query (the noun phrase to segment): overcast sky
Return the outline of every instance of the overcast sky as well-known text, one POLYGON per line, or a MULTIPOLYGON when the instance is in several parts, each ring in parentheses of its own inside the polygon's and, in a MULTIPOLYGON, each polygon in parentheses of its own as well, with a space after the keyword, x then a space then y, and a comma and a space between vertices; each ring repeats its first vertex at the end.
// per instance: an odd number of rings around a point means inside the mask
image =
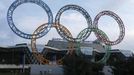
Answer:
MULTIPOLYGON (((112 47, 115 48, 116 48, 128 50, 134 50, 134 44, 133 46, 134 38, 134 24, 133 26, 134 20, 134 0, 43 0, 50 8, 53 14, 54 19, 55 17, 55 16, 59 9, 64 6, 69 4, 73 4, 78 5, 84 8, 90 15, 92 19, 93 20, 98 13, 104 10, 109 10, 114 12, 120 16, 124 23, 125 27, 126 30, 124 31, 126 32, 125 37, 121 43, 115 46, 112 47)), ((48 18, 46 12, 39 6, 35 4, 25 3, 27 4, 20 5, 14 12, 13 19, 15 23, 15 24, 18 28, 19 29, 27 33, 33 33, 34 30, 39 26, 44 23, 47 23, 48 18)), ((27 40, 20 37, 13 33, 7 23, 6 15, 9 7, 15 0, 0 0, 0 46, 7 46, 14 45, 18 43, 30 43, 31 40, 27 40)), ((73 11, 67 10, 69 11, 64 12, 61 17, 61 24, 68 28, 74 37, 76 37, 79 32, 83 29, 87 27, 87 24, 85 19, 79 12, 73 11)), ((104 16, 100 18, 99 23, 99 28, 105 32, 111 40, 114 40, 118 38, 119 34, 119 29, 118 25, 114 19, 108 16, 104 16)), ((56 38, 60 37, 56 30, 53 27, 48 34, 40 39, 37 40, 37 43, 40 44, 47 44, 45 43, 49 40, 48 39, 56 38)), ((96 38, 93 33, 92 33, 90 37, 86 40, 91 41, 92 41, 96 39, 96 38)))

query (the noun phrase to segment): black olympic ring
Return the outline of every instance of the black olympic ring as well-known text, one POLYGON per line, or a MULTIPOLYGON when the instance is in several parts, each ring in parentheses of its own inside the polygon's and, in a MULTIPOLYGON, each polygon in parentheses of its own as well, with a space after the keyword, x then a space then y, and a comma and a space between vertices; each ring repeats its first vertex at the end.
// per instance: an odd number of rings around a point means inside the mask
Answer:
MULTIPOLYGON (((63 7, 62 7, 58 12, 55 18, 55 23, 59 25, 60 23, 60 18, 62 13, 67 10, 75 10, 81 13, 85 18, 87 22, 88 26, 88 28, 91 28, 92 22, 92 20, 90 16, 87 11, 83 8, 77 5, 67 5, 63 7)), ((84 41, 86 39, 88 39, 86 38, 90 35, 91 31, 89 34, 89 31, 85 31, 87 32, 82 36, 86 36, 85 37, 79 38, 73 38, 66 35, 62 34, 62 31, 61 33, 59 28, 57 28, 57 32, 61 35, 60 36, 69 41, 84 41)))
POLYGON ((42 33, 35 34, 39 37, 36 38, 40 38, 48 33, 51 28, 53 21, 53 15, 50 9, 46 3, 45 3, 41 0, 15 0, 11 5, 8 10, 7 15, 7 20, 10 27, 14 33, 23 38, 27 39, 31 39, 32 38, 32 34, 25 33, 19 30, 15 25, 13 21, 13 13, 16 8, 20 5, 24 4, 25 3, 33 3, 38 5, 43 8, 46 12, 48 16, 48 25, 47 29, 41 32, 42 33))

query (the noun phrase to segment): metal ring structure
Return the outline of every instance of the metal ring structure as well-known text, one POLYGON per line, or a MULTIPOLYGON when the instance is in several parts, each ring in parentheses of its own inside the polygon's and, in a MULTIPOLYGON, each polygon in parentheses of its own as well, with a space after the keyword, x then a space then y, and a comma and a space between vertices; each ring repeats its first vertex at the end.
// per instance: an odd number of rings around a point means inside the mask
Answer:
MULTIPOLYGON (((89 31, 93 31, 94 33, 98 33, 97 34, 102 36, 108 39, 110 39, 108 37, 102 30, 98 29, 92 29, 86 28, 80 32, 80 35, 79 33, 77 37, 81 38, 82 36, 83 38, 83 32, 89 31)), ((93 61, 96 63, 106 63, 106 62, 108 59, 110 55, 111 46, 105 44, 104 46, 106 51, 106 52, 102 59, 101 59, 97 61, 93 61)), ((81 42, 77 42, 76 45, 77 43, 76 47, 77 46, 76 54, 80 56, 81 56, 85 55, 81 52, 81 47, 80 49, 81 45, 81 42)), ((104 42, 100 40, 101 44, 102 43, 104 42)), ((97 39, 99 40, 98 36, 97 39)))
MULTIPOLYGON (((88 28, 91 28, 92 24, 92 20, 90 16, 87 11, 83 8, 77 5, 67 5, 63 7, 58 11, 58 12, 55 18, 55 23, 58 25, 60 25, 60 18, 62 13, 67 10, 75 10, 81 13, 85 18, 87 22, 88 26, 88 28)), ((59 28, 56 28, 58 33, 60 34, 60 36, 69 41, 82 41, 86 39, 90 34, 91 33, 87 33, 90 31, 88 31, 83 35, 86 36, 80 39, 81 38, 73 38, 62 33, 61 33, 59 28)))
MULTIPOLYGON (((67 53, 68 54, 72 54, 73 50, 74 52, 74 47, 76 43, 78 46, 78 50, 76 51, 80 51, 80 42, 84 41, 90 36, 91 32, 94 32, 96 36, 101 42, 105 44, 105 48, 106 52, 104 56, 101 60, 95 62, 100 63, 104 63, 108 59, 110 55, 109 50, 110 50, 112 45, 115 45, 120 43, 123 39, 125 35, 125 29, 124 25, 122 21, 118 15, 111 11, 103 11, 98 14, 95 18, 92 25, 92 20, 90 16, 87 11, 83 8, 77 5, 67 5, 61 8, 56 15, 55 20, 55 22, 53 22, 53 15, 50 9, 46 3, 45 3, 41 0, 15 0, 11 5, 8 10, 7 15, 7 19, 9 26, 14 33, 19 36, 26 39, 31 39, 31 45, 32 51, 34 55, 41 64, 48 64, 49 62, 50 61, 45 58, 44 58, 43 54, 38 53, 38 51, 36 47, 36 39, 40 38, 44 36, 49 32, 52 27, 56 28, 56 29, 58 33, 62 38, 67 40, 69 43, 69 49, 67 53), (38 5, 43 8, 46 12, 48 17, 48 23, 46 23, 40 26, 35 30, 33 34, 31 34, 25 33, 19 30, 15 25, 13 21, 13 14, 15 9, 20 5, 24 4, 25 3, 33 3, 38 5), (74 37, 73 39, 72 35, 68 29, 62 25, 60 23, 61 14, 65 11, 67 11, 68 10, 75 10, 81 13, 85 18, 87 22, 88 27, 87 25, 86 29, 82 30, 75 39, 74 37), (101 30, 98 27, 98 21, 102 15, 107 15, 112 17, 116 20, 119 25, 120 30, 120 34, 117 40, 113 41, 110 41, 106 34, 101 30)), ((56 61, 58 62, 56 63, 61 64, 62 62, 62 58, 56 61)))
MULTIPOLYGON (((102 59, 101 59, 95 62, 98 63, 104 63, 105 64, 109 58, 111 53, 110 54, 111 46, 106 44, 105 45, 104 41, 103 41, 98 38, 97 37, 98 41, 99 39, 102 44, 103 42, 105 46, 104 47, 106 51, 106 52, 102 59)), ((109 40, 108 36, 101 30, 99 29, 93 29, 91 30, 95 33, 97 33, 97 35, 101 36, 109 40)))
POLYGON ((24 4, 25 3, 33 3, 38 5, 43 8, 46 12, 48 16, 48 25, 47 29, 43 31, 40 33, 39 33, 35 35, 39 37, 35 37, 38 38, 42 37, 47 34, 51 27, 53 22, 53 15, 50 9, 46 3, 45 3, 41 0, 15 0, 11 5, 8 10, 7 15, 7 20, 10 27, 14 33, 23 38, 27 39, 31 39, 32 38, 32 34, 25 33, 19 30, 15 25, 13 19, 13 13, 16 8, 20 5, 24 4))
MULTIPOLYGON (((44 64, 48 64, 49 62, 49 60, 43 57, 43 55, 38 53, 38 51, 36 47, 36 40, 37 38, 35 37, 38 37, 34 35, 37 34, 43 31, 45 30, 43 29, 47 29, 47 27, 48 23, 46 23, 40 26, 34 31, 31 41, 31 45, 32 51, 34 54, 34 55, 40 63, 44 64), (37 54, 38 54, 38 55, 37 56, 37 54)), ((72 34, 68 31, 70 30, 66 30, 68 29, 66 28, 62 25, 54 25, 54 23, 52 27, 53 27, 57 28, 55 27, 60 26, 59 28, 61 28, 61 30, 63 33, 71 35, 72 34)), ((72 54, 73 50, 74 46, 73 48, 73 43, 71 42, 69 42, 69 49, 66 54, 67 55, 68 54, 72 54)), ((62 64, 62 59, 65 57, 62 58, 58 60, 57 59, 57 64, 62 64)))
POLYGON ((103 41, 104 41, 105 44, 110 45, 115 45, 120 43, 123 39, 125 35, 125 28, 123 22, 119 16, 113 12, 111 11, 103 11, 99 13, 95 18, 93 22, 93 26, 95 26, 95 28, 98 28, 98 20, 99 20, 101 16, 106 15, 113 17, 117 22, 119 26, 120 30, 120 34, 117 40, 113 41, 107 40, 109 39, 102 37, 104 36, 98 36, 96 32, 95 35, 103 41))

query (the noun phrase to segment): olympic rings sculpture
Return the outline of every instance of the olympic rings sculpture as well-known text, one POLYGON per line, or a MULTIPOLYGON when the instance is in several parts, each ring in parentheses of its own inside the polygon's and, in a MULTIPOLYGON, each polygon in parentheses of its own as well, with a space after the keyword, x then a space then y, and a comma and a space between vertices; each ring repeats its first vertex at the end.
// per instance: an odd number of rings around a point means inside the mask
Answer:
MULTIPOLYGON (((69 49, 67 53, 68 54, 72 54, 73 50, 74 52, 74 47, 76 43, 78 48, 76 51, 77 52, 81 54, 80 47, 81 47, 80 43, 83 41, 84 41, 90 36, 91 32, 94 32, 97 38, 98 39, 103 43, 105 44, 105 48, 106 52, 104 56, 101 60, 97 61, 97 63, 101 63, 106 62, 106 60, 109 58, 110 54, 109 50, 111 49, 111 46, 118 44, 122 41, 125 35, 125 28, 123 22, 119 16, 113 12, 111 11, 103 11, 98 14, 95 18, 93 22, 93 24, 91 18, 87 11, 83 8, 77 5, 67 5, 61 8, 56 15, 54 23, 53 20, 53 15, 50 9, 46 3, 45 3, 41 0, 17 0, 13 2, 9 8, 7 14, 7 19, 9 26, 14 33, 21 37, 25 39, 31 39, 31 47, 34 54, 34 55, 40 63, 44 64, 49 63, 49 60, 45 58, 44 58, 43 54, 39 54, 37 49, 36 46, 36 39, 40 38, 44 36, 49 32, 51 28, 56 28, 57 31, 61 37, 69 42, 69 49), (34 32, 33 34, 29 34, 21 31, 16 27, 13 21, 13 13, 16 8, 20 5, 24 4, 25 3, 33 3, 38 5, 43 8, 46 12, 48 17, 48 23, 45 23, 37 28, 34 32), (73 38, 72 35, 68 29, 60 23, 60 18, 62 13, 68 10, 75 10, 81 13, 85 18, 87 22, 87 26, 88 25, 85 29, 80 32, 76 38, 73 38), (101 16, 104 16, 102 15, 106 15, 110 16, 116 20, 119 25, 120 30, 120 34, 117 40, 113 41, 110 41, 106 34, 101 30, 98 27, 98 22, 101 16)), ((64 57, 56 61, 59 63, 63 63, 61 62, 64 57)))

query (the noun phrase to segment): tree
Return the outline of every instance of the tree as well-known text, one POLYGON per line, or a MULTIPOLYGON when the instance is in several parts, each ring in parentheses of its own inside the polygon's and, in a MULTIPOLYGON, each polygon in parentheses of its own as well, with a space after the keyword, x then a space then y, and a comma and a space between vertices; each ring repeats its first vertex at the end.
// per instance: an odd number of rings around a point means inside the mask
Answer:
POLYGON ((121 60, 118 60, 112 64, 114 66, 113 71, 114 69, 114 75, 134 75, 134 57, 129 57, 128 60, 123 60, 125 61, 121 60))
POLYGON ((69 55, 64 58, 63 61, 64 75, 104 75, 99 72, 101 69, 102 71, 103 65, 101 64, 93 63, 82 57, 78 56, 74 53, 73 55, 69 55))

